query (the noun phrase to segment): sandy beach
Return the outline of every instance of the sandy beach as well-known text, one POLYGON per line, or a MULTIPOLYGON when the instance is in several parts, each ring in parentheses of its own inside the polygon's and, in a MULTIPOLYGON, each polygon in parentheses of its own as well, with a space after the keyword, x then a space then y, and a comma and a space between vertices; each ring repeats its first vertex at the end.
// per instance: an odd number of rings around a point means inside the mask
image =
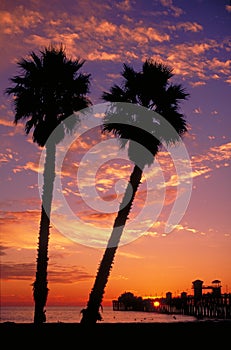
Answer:
POLYGON ((197 346, 200 350, 200 344, 221 348, 230 344, 231 326, 231 320, 219 320, 217 321, 209 321, 166 323, 113 323, 97 323, 93 328, 85 328, 79 323, 47 323, 37 327, 33 324, 20 324, 8 322, 0 324, 0 331, 2 343, 6 343, 5 348, 15 348, 15 346, 24 348, 28 347, 41 346, 45 344, 51 344, 69 348, 73 348, 75 343, 78 349, 79 343, 84 344, 80 347, 90 346, 95 344, 96 348, 101 348, 107 344, 110 347, 119 346, 120 349, 132 347, 122 346, 128 343, 133 347, 137 345, 142 348, 147 345, 156 344, 161 344, 161 348, 172 345, 173 348, 197 346))

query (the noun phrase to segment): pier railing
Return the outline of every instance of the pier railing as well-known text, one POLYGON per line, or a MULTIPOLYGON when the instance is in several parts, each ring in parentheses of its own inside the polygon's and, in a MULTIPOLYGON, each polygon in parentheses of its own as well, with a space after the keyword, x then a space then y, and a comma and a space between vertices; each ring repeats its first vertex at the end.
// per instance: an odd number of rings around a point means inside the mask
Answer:
POLYGON ((113 310, 122 311, 138 311, 155 312, 173 314, 181 314, 194 316, 198 318, 206 318, 227 319, 231 319, 231 294, 225 294, 215 297, 209 293, 204 295, 200 298, 195 298, 194 296, 190 296, 167 298, 144 299, 142 303, 142 308, 139 304, 139 310, 137 310, 135 306, 126 307, 126 303, 117 300, 113 300, 113 310), (158 300, 159 304, 157 302, 158 300))

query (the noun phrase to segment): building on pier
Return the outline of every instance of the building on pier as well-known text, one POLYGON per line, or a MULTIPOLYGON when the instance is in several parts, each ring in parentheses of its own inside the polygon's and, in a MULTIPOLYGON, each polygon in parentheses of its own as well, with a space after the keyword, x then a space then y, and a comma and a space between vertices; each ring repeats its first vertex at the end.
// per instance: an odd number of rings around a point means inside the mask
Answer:
POLYGON ((198 280, 196 280, 192 282, 194 291, 194 298, 200 300, 202 297, 203 293, 203 289, 209 290, 213 291, 211 293, 212 296, 216 297, 220 297, 221 295, 221 281, 217 280, 217 279, 212 281, 212 284, 209 286, 203 286, 203 281, 196 279, 198 280))
POLYGON ((200 318, 210 318, 231 319, 231 293, 221 294, 221 282, 217 280, 212 281, 211 285, 205 286, 203 284, 204 282, 200 280, 196 280, 192 282, 193 295, 188 295, 183 291, 179 297, 172 297, 172 292, 167 292, 165 297, 142 299, 142 297, 137 297, 133 295, 133 293, 128 292, 123 293, 118 299, 112 301, 113 306, 113 310, 122 311, 140 311, 155 312, 173 314, 178 314, 191 315, 200 318), (211 290, 207 293, 203 293, 204 290, 211 290))

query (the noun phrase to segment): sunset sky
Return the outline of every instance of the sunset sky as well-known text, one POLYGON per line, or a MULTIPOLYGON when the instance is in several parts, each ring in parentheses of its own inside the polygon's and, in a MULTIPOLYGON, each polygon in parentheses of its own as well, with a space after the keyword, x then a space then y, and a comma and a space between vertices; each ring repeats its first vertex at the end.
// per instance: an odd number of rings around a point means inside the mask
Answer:
MULTIPOLYGON (((206 286, 216 279, 221 280, 222 292, 231 292, 231 188, 230 184, 231 132, 230 104, 231 94, 231 5, 229 0, 150 0, 98 1, 86 0, 46 1, 42 0, 14 1, 1 0, 0 9, 1 74, 0 85, 0 129, 1 135, 0 156, 1 180, 0 184, 1 294, 1 305, 33 305, 32 284, 35 278, 38 235, 41 202, 39 188, 43 150, 33 143, 31 133, 26 137, 23 124, 14 125, 14 112, 11 98, 2 93, 10 84, 9 79, 18 73, 17 60, 33 51, 37 52, 50 44, 64 44, 68 58, 80 58, 86 60, 81 71, 91 74, 90 98, 96 109, 96 118, 100 119, 102 91, 108 91, 112 84, 120 84, 123 63, 127 63, 140 70, 145 59, 150 58, 173 67, 173 82, 184 86, 190 96, 180 107, 188 122, 189 130, 183 141, 191 166, 189 182, 192 186, 189 200, 182 216, 171 232, 166 233, 166 223, 177 195, 181 196, 173 162, 171 155, 164 151, 159 153, 153 167, 145 169, 143 181, 139 189, 122 243, 118 249, 104 298, 104 305, 108 305, 122 293, 128 290, 138 296, 163 296, 170 291, 176 296, 183 291, 192 294, 192 280, 201 279, 206 286), (137 237, 132 236, 135 226, 139 233, 137 237)), ((85 305, 90 291, 108 238, 110 234, 121 197, 133 167, 125 152, 120 152, 117 141, 92 129, 71 144, 65 155, 62 170, 62 194, 74 217, 69 218, 61 209, 60 198, 54 194, 52 225, 49 246, 48 284, 49 290, 48 305, 85 305)))

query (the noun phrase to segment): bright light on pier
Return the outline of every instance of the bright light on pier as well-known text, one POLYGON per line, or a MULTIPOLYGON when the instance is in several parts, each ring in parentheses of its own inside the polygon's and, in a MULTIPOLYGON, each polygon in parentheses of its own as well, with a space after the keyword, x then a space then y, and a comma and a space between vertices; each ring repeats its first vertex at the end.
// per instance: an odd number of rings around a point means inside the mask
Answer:
POLYGON ((156 300, 156 302, 155 300, 153 304, 154 306, 155 307, 159 307, 160 306, 160 302, 156 300))

